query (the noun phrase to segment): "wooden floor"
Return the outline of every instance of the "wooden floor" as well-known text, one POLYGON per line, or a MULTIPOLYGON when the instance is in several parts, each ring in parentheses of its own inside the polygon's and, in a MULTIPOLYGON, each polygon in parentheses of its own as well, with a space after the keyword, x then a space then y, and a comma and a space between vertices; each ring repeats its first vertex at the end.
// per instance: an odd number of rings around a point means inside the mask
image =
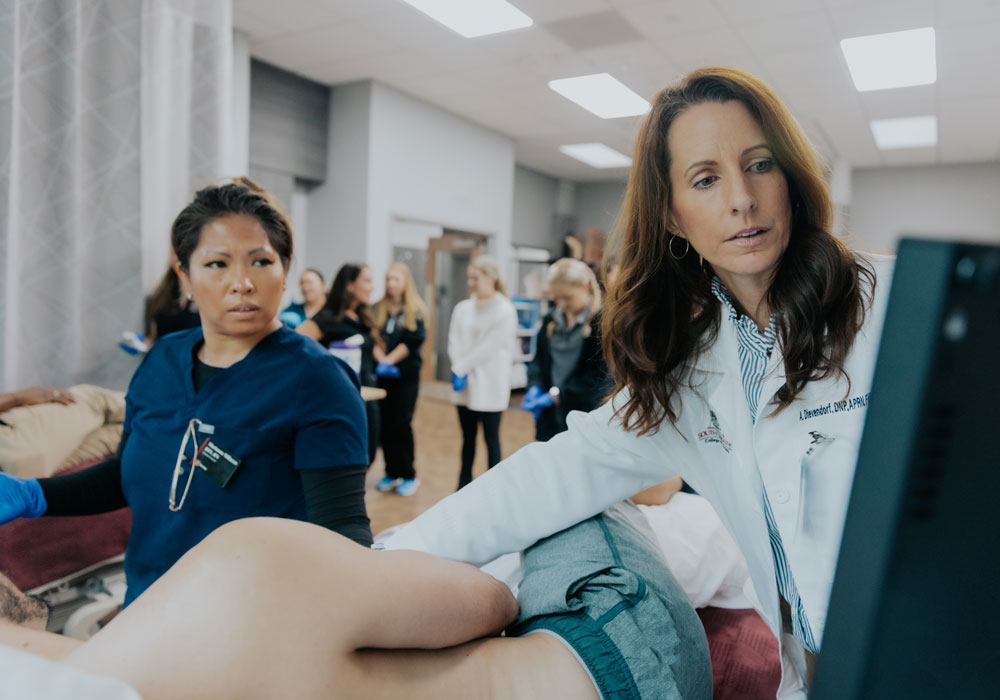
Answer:
MULTIPOLYGON (((374 534, 389 527, 411 520, 457 488, 460 468, 461 436, 456 407, 449 399, 450 387, 442 384, 422 385, 413 422, 415 445, 415 468, 422 485, 414 496, 403 497, 393 493, 379 493, 373 486, 384 474, 384 465, 380 450, 368 474, 366 503, 374 534)), ((505 457, 534 439, 534 421, 530 413, 515 408, 506 410, 501 420, 500 432, 502 456, 505 457)), ((486 447, 480 430, 473 474, 477 476, 486 470, 486 447)), ((518 405, 522 395, 518 393, 512 397, 512 405, 518 405)))

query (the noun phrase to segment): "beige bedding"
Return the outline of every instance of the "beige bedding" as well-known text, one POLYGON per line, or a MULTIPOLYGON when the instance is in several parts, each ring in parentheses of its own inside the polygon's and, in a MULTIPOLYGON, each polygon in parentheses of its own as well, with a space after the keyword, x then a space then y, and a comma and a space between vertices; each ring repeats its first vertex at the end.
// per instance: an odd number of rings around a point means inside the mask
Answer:
POLYGON ((78 400, 73 404, 67 405, 53 403, 15 408, 0 414, 0 419, 7 425, 0 425, 0 469, 15 476, 30 478, 45 478, 66 467, 114 453, 120 439, 125 410, 124 393, 90 385, 77 385, 69 389, 78 400))

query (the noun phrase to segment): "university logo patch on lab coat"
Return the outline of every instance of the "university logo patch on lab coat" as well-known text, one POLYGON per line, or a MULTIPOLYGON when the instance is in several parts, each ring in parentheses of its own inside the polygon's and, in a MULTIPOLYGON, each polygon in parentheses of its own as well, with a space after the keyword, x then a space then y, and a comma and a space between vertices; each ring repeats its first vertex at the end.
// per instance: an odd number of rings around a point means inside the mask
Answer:
POLYGON ((723 436, 718 419, 714 411, 710 411, 710 418, 709 425, 703 430, 698 433, 697 439, 705 443, 717 443, 728 453, 732 451, 733 445, 723 436))

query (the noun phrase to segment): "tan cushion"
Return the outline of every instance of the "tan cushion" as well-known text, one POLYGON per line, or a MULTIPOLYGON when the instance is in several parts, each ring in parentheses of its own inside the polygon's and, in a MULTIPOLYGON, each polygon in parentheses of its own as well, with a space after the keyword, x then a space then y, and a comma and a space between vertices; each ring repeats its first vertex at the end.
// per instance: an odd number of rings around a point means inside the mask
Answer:
POLYGON ((41 478, 50 476, 60 468, 90 434, 107 423, 122 422, 124 418, 124 393, 89 385, 78 385, 69 389, 78 400, 72 405, 50 404, 14 408, 0 415, 0 419, 7 425, 0 425, 0 467, 6 472, 20 477, 41 478))
POLYGON ((107 423, 88 434, 74 452, 59 466, 59 471, 84 462, 90 462, 106 459, 116 454, 121 437, 123 425, 119 423, 107 423))

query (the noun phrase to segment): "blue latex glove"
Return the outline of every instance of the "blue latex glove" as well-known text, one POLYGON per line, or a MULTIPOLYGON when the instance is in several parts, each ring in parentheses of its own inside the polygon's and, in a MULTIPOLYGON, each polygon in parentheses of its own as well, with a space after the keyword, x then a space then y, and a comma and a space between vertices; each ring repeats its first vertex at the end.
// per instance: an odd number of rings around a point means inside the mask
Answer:
POLYGON ((35 518, 44 514, 47 507, 38 479, 23 479, 0 473, 0 524, 8 522, 17 518, 35 518))
POLYGON ((390 378, 399 378, 401 375, 399 368, 392 364, 385 362, 379 362, 375 371, 378 376, 390 378))
POLYGON ((542 394, 542 391, 540 387, 536 385, 532 385, 526 392, 522 400, 520 407, 523 410, 528 411, 532 410, 536 402, 542 394))
POLYGON ((452 371, 452 384, 454 391, 461 391, 466 388, 468 377, 467 375, 459 376, 452 371))
POLYGON ((545 408, 553 405, 554 399, 552 395, 547 392, 539 396, 530 409, 534 416, 534 419, 537 421, 540 415, 545 408))

